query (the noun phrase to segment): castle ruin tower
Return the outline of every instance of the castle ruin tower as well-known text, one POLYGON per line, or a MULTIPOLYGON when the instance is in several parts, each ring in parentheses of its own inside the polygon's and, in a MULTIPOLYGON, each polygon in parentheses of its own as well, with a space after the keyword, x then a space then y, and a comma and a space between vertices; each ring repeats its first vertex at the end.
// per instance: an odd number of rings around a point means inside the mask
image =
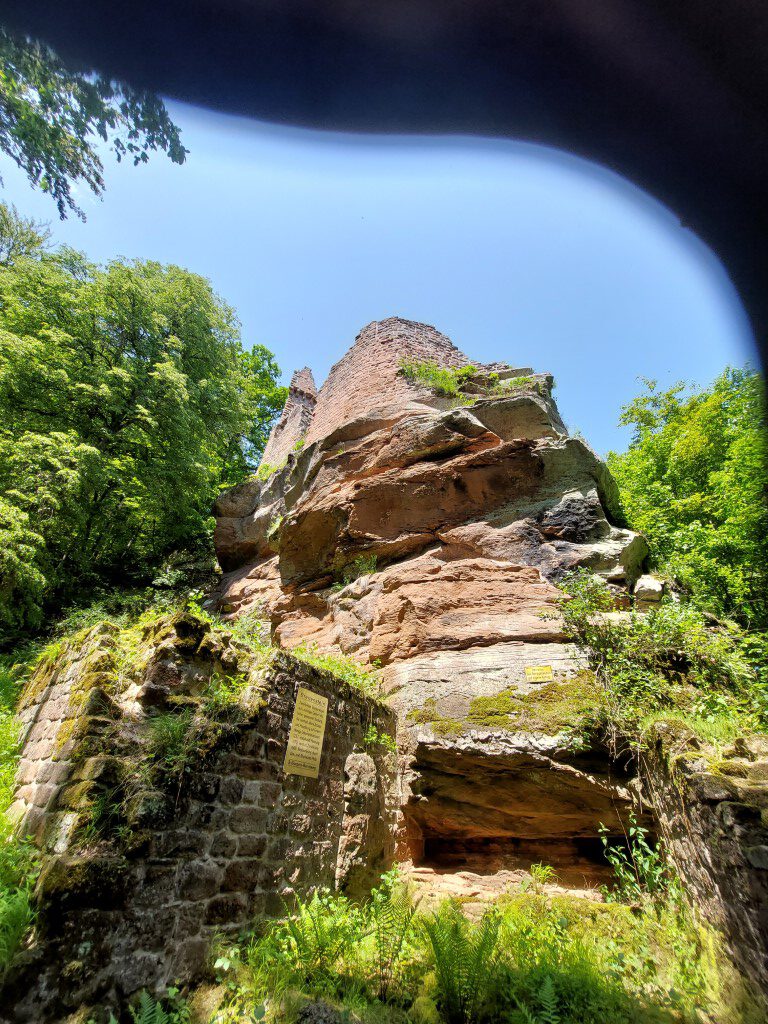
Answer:
POLYGON ((317 397, 316 409, 307 434, 307 444, 327 437, 341 426, 412 402, 433 397, 427 390, 423 391, 406 380, 400 371, 402 362, 433 362, 445 367, 466 366, 469 361, 450 340, 431 326, 393 317, 370 323, 358 334, 352 347, 332 368, 317 397))
POLYGON ((279 466, 285 463, 290 453, 295 450, 298 443, 304 440, 312 420, 317 399, 317 388, 311 371, 307 366, 294 372, 289 386, 287 399, 280 418, 271 431, 262 459, 262 465, 279 466))

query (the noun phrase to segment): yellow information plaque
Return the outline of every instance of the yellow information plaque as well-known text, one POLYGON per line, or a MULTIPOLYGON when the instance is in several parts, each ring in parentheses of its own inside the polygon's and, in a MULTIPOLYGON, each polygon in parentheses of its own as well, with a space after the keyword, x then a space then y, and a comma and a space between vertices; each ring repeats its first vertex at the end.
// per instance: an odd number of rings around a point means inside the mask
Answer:
POLYGON ((284 773, 314 778, 318 778, 324 737, 328 703, 327 698, 300 687, 297 693, 294 712, 289 735, 284 766, 284 773))
POLYGON ((539 682, 552 681, 554 677, 552 666, 547 665, 537 665, 533 666, 525 666, 525 673, 526 681, 531 682, 539 682))

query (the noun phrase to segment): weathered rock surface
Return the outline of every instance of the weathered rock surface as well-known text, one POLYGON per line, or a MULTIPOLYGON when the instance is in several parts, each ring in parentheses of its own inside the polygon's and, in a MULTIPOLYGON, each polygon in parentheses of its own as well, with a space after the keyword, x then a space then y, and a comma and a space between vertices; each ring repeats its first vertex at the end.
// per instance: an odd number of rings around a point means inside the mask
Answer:
MULTIPOLYGON (((578 771, 570 764, 579 743, 565 736, 514 734, 497 715, 494 728, 440 737, 438 747, 452 754, 456 767, 427 798, 423 780, 430 771, 428 754, 429 716, 459 731, 476 701, 512 694, 536 696, 525 669, 548 666, 564 682, 584 667, 584 660, 563 635, 555 583, 566 572, 583 565, 628 592, 639 575, 647 549, 643 539, 622 526, 617 489, 606 468, 581 439, 569 437, 552 397, 552 376, 496 363, 465 374, 460 397, 441 395, 401 372, 403 361, 452 368, 469 366, 469 360, 433 328, 391 319, 365 328, 321 388, 302 451, 288 453, 286 466, 265 480, 252 480, 222 495, 217 505, 216 547, 226 575, 217 601, 226 614, 258 613, 269 620, 274 638, 287 649, 304 643, 381 666, 391 704, 399 712, 401 748, 410 767, 402 778, 406 857, 440 826, 449 837, 517 844, 543 837, 572 844, 595 832, 615 801, 629 806, 600 776, 578 771), (511 812, 521 790, 532 813, 511 812), (510 808, 492 810, 494 798, 510 808)), ((351 851, 362 847, 352 798, 348 813, 351 851)), ((269 444, 283 436, 298 399, 293 396, 269 444)))
MULTIPOLYGON (((430 362, 446 367, 468 366, 469 360, 433 328, 394 319, 367 326, 321 387, 302 451, 288 453, 286 465, 266 480, 252 480, 222 495, 217 504, 216 548, 226 574, 218 599, 221 610, 234 615, 254 611, 270 620, 276 638, 287 647, 306 642, 383 664, 392 687, 403 686, 401 663, 451 651, 467 651, 466 659, 498 646, 529 656, 531 645, 553 645, 550 657, 565 669, 554 582, 573 567, 586 566, 622 587, 633 585, 647 551, 643 539, 622 527, 616 487, 605 467, 582 440, 569 437, 551 395, 552 377, 499 364, 476 368, 459 399, 442 396, 402 375, 401 361, 430 362)), ((289 397, 286 416, 272 434, 282 436, 297 399, 289 397)))

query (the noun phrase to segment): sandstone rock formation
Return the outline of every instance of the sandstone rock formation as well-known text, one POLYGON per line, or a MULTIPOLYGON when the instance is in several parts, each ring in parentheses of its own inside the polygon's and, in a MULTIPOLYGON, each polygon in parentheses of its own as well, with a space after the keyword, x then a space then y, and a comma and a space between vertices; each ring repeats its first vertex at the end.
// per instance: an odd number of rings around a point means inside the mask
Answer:
MULTIPOLYGON (((597 835, 598 822, 608 819, 618 834, 629 794, 606 779, 610 769, 604 756, 597 770, 578 766, 577 742, 563 734, 545 738, 521 731, 514 741, 484 734, 466 720, 478 701, 521 695, 535 702, 542 686, 527 681, 526 668, 551 666, 556 686, 566 685, 584 666, 580 655, 565 641, 558 612, 557 579, 578 566, 588 567, 627 594, 638 577, 647 548, 643 539, 622 526, 616 487, 604 465, 581 439, 569 436, 552 396, 552 376, 503 364, 475 365, 433 327, 392 319, 367 326, 321 387, 302 448, 266 479, 248 481, 221 496, 217 504, 216 548, 226 573, 217 601, 230 616, 253 612, 269 620, 275 641, 289 649, 304 643, 381 666, 386 691, 400 718, 400 741, 410 760, 405 776, 401 855, 420 860, 443 839, 474 843, 475 861, 483 844, 502 844, 510 855, 532 840, 565 846, 597 835), (435 387, 421 368, 450 372, 447 386, 435 387), (466 734, 461 740, 444 733, 446 721, 466 734), (455 765, 447 773, 435 769, 434 759, 455 765)), ((297 400, 291 396, 270 440, 269 453, 282 440, 297 400)))
MULTIPOLYGON (((383 665, 388 684, 404 691, 420 679, 439 680, 443 662, 459 650, 465 686, 478 687, 492 675, 499 688, 522 680, 525 663, 573 664, 573 652, 564 650, 556 609, 558 594, 554 584, 567 570, 585 565, 623 588, 636 580, 647 549, 642 538, 622 528, 615 485, 603 464, 581 439, 569 437, 552 398, 552 377, 499 364, 475 368, 458 397, 446 397, 403 375, 403 361, 465 368, 470 362, 435 329, 394 319, 368 325, 320 389, 303 450, 288 455, 286 466, 265 480, 254 479, 222 495, 217 504, 216 548, 226 574, 219 600, 225 612, 240 614, 252 610, 270 619, 276 639, 288 647, 307 642, 383 665)), ((269 444, 284 430, 282 419, 269 444)))
POLYGON ((19 1022, 58 1020, 57 1013, 103 998, 111 1005, 144 987, 159 993, 169 981, 192 980, 205 961, 213 934, 236 931, 255 916, 281 913, 284 898, 320 884, 362 895, 396 859, 424 891, 486 901, 541 862, 556 868, 559 885, 594 899, 608 874, 597 829, 622 842, 630 809, 665 842, 705 916, 722 930, 742 971, 765 990, 768 973, 768 744, 753 738, 724 751, 707 750, 684 728, 659 727, 640 754, 608 740, 595 725, 607 699, 584 657, 564 636, 557 583, 568 570, 583 566, 611 584, 619 607, 645 607, 661 597, 662 583, 642 574, 646 542, 622 525, 615 483, 584 441, 569 436, 553 400, 551 376, 500 363, 478 367, 432 327, 392 319, 366 327, 317 393, 309 369, 294 374, 283 415, 271 434, 260 475, 224 493, 217 502, 216 547, 225 575, 210 603, 234 620, 253 615, 273 634, 270 649, 246 620, 224 630, 188 613, 121 630, 110 624, 91 630, 40 663, 21 701, 25 735, 15 812, 44 849, 38 932, 25 964, 8 983, 19 1022), (319 778, 285 773, 285 755, 299 685, 329 700, 319 778), (305 647, 379 668, 388 705, 344 681, 344 660, 321 670, 305 647), (156 742, 157 723, 185 722, 186 759, 169 778, 167 754, 156 742))

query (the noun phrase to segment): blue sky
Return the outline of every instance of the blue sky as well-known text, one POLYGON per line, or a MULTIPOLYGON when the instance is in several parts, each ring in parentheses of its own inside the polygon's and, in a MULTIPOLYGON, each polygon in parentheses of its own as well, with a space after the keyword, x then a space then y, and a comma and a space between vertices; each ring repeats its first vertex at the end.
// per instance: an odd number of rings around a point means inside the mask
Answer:
POLYGON ((1 197, 14 202, 23 213, 51 221, 54 235, 102 262, 119 255, 177 263, 208 277, 241 317, 245 345, 260 341, 276 353, 286 381, 295 367, 310 364, 319 384, 365 323, 395 315, 434 324, 476 361, 502 360, 555 374, 557 401, 570 428, 580 430, 600 454, 627 446, 627 431, 616 427, 621 406, 639 391, 638 376, 707 383, 728 363, 755 361, 750 332, 738 299, 717 259, 667 210, 618 176, 574 157, 533 145, 467 138, 426 139, 344 136, 263 125, 171 103, 169 107, 191 154, 181 168, 160 155, 138 169, 105 158, 107 189, 103 202, 79 191, 88 222, 59 222, 51 199, 33 190, 8 159, 0 159, 1 197))

